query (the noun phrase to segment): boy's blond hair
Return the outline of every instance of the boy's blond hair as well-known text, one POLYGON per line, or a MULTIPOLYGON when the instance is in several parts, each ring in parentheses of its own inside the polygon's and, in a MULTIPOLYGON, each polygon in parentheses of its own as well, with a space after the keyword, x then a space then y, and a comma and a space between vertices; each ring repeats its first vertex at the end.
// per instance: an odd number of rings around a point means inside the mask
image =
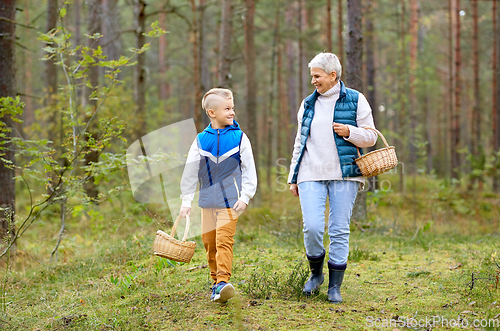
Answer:
POLYGON ((208 115, 208 111, 209 109, 213 109, 214 99, 212 96, 216 95, 227 99, 233 99, 233 94, 231 90, 223 88, 213 88, 206 92, 202 99, 202 107, 208 115))

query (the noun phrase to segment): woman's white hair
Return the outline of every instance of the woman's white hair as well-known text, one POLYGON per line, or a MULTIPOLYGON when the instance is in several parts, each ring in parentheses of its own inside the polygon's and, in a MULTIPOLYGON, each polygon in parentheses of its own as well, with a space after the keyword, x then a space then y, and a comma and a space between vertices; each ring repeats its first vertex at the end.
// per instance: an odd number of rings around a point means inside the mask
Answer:
POLYGON ((309 62, 308 67, 311 68, 313 67, 322 69, 324 71, 328 74, 332 73, 334 70, 336 73, 336 79, 339 80, 341 76, 342 67, 338 58, 335 54, 322 52, 318 54, 309 62))

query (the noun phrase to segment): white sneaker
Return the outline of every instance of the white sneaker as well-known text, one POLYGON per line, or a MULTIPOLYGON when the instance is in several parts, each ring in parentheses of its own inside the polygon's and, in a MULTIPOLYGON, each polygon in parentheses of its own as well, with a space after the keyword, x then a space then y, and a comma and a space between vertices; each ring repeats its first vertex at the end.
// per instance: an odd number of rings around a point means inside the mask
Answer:
POLYGON ((232 284, 224 282, 220 282, 217 286, 215 293, 215 295, 212 301, 220 303, 225 303, 235 295, 235 290, 232 284))

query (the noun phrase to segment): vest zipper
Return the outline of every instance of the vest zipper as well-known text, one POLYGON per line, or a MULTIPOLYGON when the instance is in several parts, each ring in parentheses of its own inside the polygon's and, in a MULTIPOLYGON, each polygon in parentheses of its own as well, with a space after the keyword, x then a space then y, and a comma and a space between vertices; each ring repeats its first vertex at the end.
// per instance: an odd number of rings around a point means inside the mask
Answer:
MULTIPOLYGON (((218 128, 217 131, 217 166, 216 164, 217 169, 216 174, 217 174, 217 178, 216 183, 219 183, 219 165, 220 141, 220 132, 218 128)), ((217 199, 216 188, 214 191, 214 204, 217 204, 217 199)), ((222 195, 222 192, 221 193, 222 195)))

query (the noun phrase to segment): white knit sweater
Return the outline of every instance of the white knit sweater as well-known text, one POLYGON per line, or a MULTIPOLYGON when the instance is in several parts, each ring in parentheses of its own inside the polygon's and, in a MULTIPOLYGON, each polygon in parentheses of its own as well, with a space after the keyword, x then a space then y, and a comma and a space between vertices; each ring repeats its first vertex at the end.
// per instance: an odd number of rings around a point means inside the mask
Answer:
MULTIPOLYGON (((317 97, 315 105, 315 111, 303 156, 300 166, 297 180, 297 184, 306 181, 335 180, 342 180, 342 174, 337 149, 334 138, 332 125, 335 105, 340 93, 340 85, 338 82, 334 87, 317 97)), ((365 127, 375 127, 372 115, 372 110, 367 100, 363 94, 359 93, 357 112, 357 127, 349 125, 350 136, 343 138, 359 147, 370 147, 376 144, 377 138, 377 134, 371 130, 362 129, 365 127)), ((302 101, 297 117, 298 119, 298 128, 295 140, 293 153, 288 180, 289 184, 292 178, 300 148, 301 142, 301 124, 304 111, 304 101, 302 101)), ((344 180, 351 180, 361 182, 360 189, 364 186, 364 177, 351 177, 344 180)))

